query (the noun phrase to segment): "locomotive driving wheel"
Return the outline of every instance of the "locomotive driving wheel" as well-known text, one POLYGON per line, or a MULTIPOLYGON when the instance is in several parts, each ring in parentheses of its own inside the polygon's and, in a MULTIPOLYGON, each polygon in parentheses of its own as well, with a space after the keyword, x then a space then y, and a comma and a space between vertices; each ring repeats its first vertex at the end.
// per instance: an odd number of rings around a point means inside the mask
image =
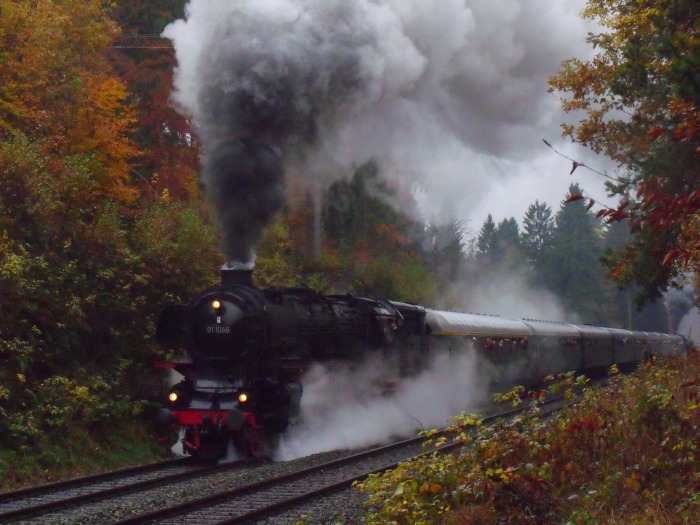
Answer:
POLYGON ((262 427, 252 425, 246 422, 234 437, 234 444, 237 451, 242 457, 249 458, 259 457, 262 453, 264 440, 262 427))

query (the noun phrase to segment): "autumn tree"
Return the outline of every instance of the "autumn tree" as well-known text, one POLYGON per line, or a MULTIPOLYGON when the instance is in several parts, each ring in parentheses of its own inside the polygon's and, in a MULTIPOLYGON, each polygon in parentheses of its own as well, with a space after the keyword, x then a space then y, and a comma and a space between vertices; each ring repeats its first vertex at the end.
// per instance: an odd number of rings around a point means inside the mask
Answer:
POLYGON ((383 180, 376 163, 368 162, 358 168, 350 179, 338 181, 330 186, 323 196, 320 230, 321 251, 317 254, 314 248, 317 227, 311 190, 304 187, 304 181, 291 176, 288 204, 274 223, 265 232, 257 253, 255 280, 261 286, 278 285, 308 286, 326 293, 349 293, 411 301, 430 301, 434 295, 433 280, 428 272, 428 254, 423 250, 424 227, 401 210, 414 206, 414 202, 403 202, 400 209, 387 203, 401 200, 383 180))
POLYGON ((119 30, 109 16, 109 2, 98 0, 79 2, 68 0, 48 0, 40 2, 5 0, 0 5, 0 62, 4 65, 0 70, 0 129, 3 137, 23 135, 39 141, 47 154, 60 156, 89 155, 94 159, 94 170, 100 169, 99 186, 104 194, 129 202, 136 198, 136 193, 130 183, 129 161, 139 152, 129 135, 135 120, 135 115, 129 102, 125 85, 114 76, 105 57, 105 51, 119 30))
POLYGON ((629 219, 635 238, 626 246, 607 258, 611 275, 624 284, 638 283, 643 289, 640 302, 656 297, 686 271, 697 271, 700 240, 698 217, 700 206, 700 48, 700 4, 695 0, 589 0, 581 16, 599 24, 602 30, 589 34, 587 40, 597 52, 591 60, 570 59, 564 62, 562 70, 550 80, 550 90, 563 93, 563 110, 584 117, 577 124, 564 124, 564 135, 616 161, 624 170, 619 179, 607 184, 610 194, 620 196, 620 204, 614 209, 602 209, 598 215, 612 222, 625 218, 629 219))
POLYGON ((94 169, 94 159, 77 155, 60 163, 45 157, 40 147, 28 139, 14 138, 0 143, 0 330, 0 381, 4 389, 0 404, 0 444, 11 449, 20 445, 31 446, 71 429, 102 429, 137 417, 148 386, 156 384, 151 364, 159 352, 152 343, 157 313, 167 300, 181 300, 213 280, 219 258, 214 228, 201 218, 206 216, 182 205, 174 205, 164 199, 140 209, 136 216, 124 217, 118 199, 104 199, 100 179, 101 171, 94 169), (55 409, 51 418, 45 415, 55 409))
POLYGON ((222 256, 217 247, 216 234, 203 203, 175 201, 166 187, 148 199, 139 198, 152 192, 134 173, 131 162, 141 154, 133 139, 136 112, 125 83, 114 74, 107 55, 119 29, 110 17, 113 2, 64 0, 0 0, 0 247, 0 474, 5 480, 10 472, 24 472, 12 465, 25 456, 41 464, 46 446, 79 446, 138 421, 144 398, 160 382, 151 365, 165 353, 153 343, 156 316, 165 303, 183 300, 216 280, 222 256), (80 433, 81 440, 71 439, 71 432, 80 433))
POLYGON ((153 190, 146 193, 146 197, 155 198, 165 187, 174 197, 183 198, 198 197, 198 158, 199 144, 191 121, 175 109, 170 98, 173 82, 172 77, 176 63, 172 43, 160 35, 167 24, 183 16, 185 0, 166 0, 155 3, 149 0, 134 0, 116 3, 112 15, 121 30, 115 37, 109 53, 110 62, 121 79, 126 85, 138 116, 133 136, 142 152, 132 165, 132 172, 142 185, 153 190))

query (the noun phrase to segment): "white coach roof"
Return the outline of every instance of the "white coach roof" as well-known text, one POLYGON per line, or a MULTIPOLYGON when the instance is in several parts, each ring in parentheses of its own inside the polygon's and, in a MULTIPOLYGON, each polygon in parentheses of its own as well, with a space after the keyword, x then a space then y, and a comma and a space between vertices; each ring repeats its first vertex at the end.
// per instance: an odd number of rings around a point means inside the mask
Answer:
POLYGON ((530 319, 523 319, 524 322, 532 329, 533 335, 544 336, 567 337, 569 338, 580 339, 580 331, 573 325, 568 323, 552 321, 546 321, 530 319))
POLYGON ((482 336, 483 335, 497 337, 523 337, 532 335, 531 331, 523 321, 509 319, 490 315, 431 310, 426 310, 426 323, 430 327, 432 335, 482 336))

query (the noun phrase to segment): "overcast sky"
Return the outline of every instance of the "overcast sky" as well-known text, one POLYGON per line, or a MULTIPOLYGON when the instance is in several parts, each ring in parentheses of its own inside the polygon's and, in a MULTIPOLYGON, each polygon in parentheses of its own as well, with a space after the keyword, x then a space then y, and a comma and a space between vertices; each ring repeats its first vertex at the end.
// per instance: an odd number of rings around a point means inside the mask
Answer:
MULTIPOLYGON (((489 212, 496 221, 513 216, 520 221, 528 206, 537 199, 548 203, 556 211, 571 182, 578 182, 596 201, 604 197, 603 177, 580 168, 570 177, 571 162, 556 154, 541 141, 546 138, 559 152, 606 171, 613 167, 562 139, 560 125, 565 118, 556 94, 547 94, 547 79, 559 70, 563 58, 591 56, 585 37, 591 27, 578 16, 585 0, 251 0, 190 0, 185 18, 168 26, 163 34, 173 40, 179 62, 175 74, 175 102, 196 121, 205 146, 233 141, 233 152, 269 151, 254 144, 262 141, 281 153, 285 170, 320 179, 326 184, 372 157, 379 162, 385 173, 407 189, 418 185, 425 190, 426 210, 444 220, 457 217, 477 232, 489 212)), ((221 169, 204 170, 203 180, 222 209, 250 206, 242 201, 225 204, 220 197, 227 194, 240 197, 250 181, 238 173, 221 173, 221 169)), ((246 201, 269 204, 265 217, 274 215, 280 181, 268 173, 273 189, 251 184, 246 201)), ((229 228, 235 229, 251 223, 237 214, 229 228)), ((226 156, 220 153, 210 166, 227 165, 226 156)))

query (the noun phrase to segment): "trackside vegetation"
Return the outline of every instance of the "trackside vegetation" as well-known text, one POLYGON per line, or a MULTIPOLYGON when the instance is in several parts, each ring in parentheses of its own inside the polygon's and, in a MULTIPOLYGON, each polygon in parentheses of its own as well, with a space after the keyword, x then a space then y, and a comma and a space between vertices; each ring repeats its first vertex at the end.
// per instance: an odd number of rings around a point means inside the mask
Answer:
POLYGON ((697 524, 700 515, 699 406, 700 353, 694 351, 687 355, 645 363, 632 375, 621 375, 612 367, 609 389, 595 389, 586 385, 587 379, 569 374, 549 378, 548 389, 535 395, 520 388, 496 396, 498 400, 517 404, 530 401, 531 407, 520 416, 493 426, 484 426, 477 416, 463 414, 455 419, 451 437, 434 438, 435 431, 426 432, 426 455, 401 464, 396 470, 373 476, 355 486, 367 496, 366 520, 367 524, 442 524, 446 525, 545 524, 697 524), (584 384, 582 402, 567 406, 555 415, 544 418, 538 417, 543 399, 561 394, 570 399, 575 389, 584 384), (434 449, 450 441, 464 444, 457 453, 440 453, 434 449))
MULTIPOLYGON (((199 174, 200 143, 194 123, 176 110, 170 98, 177 59, 168 40, 160 37, 166 24, 183 17, 187 0, 0 0, 0 491, 149 461, 168 455, 175 437, 159 434, 152 416, 167 395, 166 375, 153 365, 179 356, 154 341, 158 315, 165 304, 182 303, 218 281, 223 258, 216 218, 205 200, 199 174)), ((413 195, 400 193, 375 162, 368 162, 326 189, 316 209, 313 188, 303 173, 289 174, 287 206, 266 230, 258 248, 255 273, 256 286, 308 286, 325 293, 345 293, 453 308, 463 307, 464 293, 507 275, 520 277, 530 287, 550 293, 575 316, 585 322, 655 332, 670 332, 661 302, 637 314, 632 305, 633 288, 619 293, 599 262, 603 254, 616 282, 636 286, 652 299, 678 276, 697 284, 700 229, 698 178, 699 143, 697 1, 589 1, 588 18, 621 19, 614 41, 594 34, 590 43, 627 57, 619 70, 605 59, 597 72, 574 60, 549 85, 572 99, 564 109, 595 96, 595 82, 625 100, 614 112, 631 104, 643 110, 631 129, 607 126, 592 145, 621 154, 612 156, 632 170, 612 193, 638 195, 629 205, 629 221, 607 224, 583 198, 583 189, 573 182, 558 210, 536 200, 524 217, 522 232, 514 217, 496 224, 491 216, 478 233, 465 224, 418 220, 413 195)), ((445 482, 417 485, 417 496, 450 503, 424 519, 475 521, 489 522, 509 490, 520 489, 530 474, 501 465, 508 482, 490 482, 489 491, 473 502, 443 494, 445 482)), ((642 503, 662 493, 648 485, 646 466, 639 462, 642 503)), ((537 502, 562 495, 548 492, 546 472, 533 481, 537 502)), ((582 492, 567 504, 575 521, 573 505, 594 497, 582 492)), ((674 500, 672 484, 668 508, 696 500, 674 500)), ((543 514, 528 502, 522 516, 543 514)), ((376 520, 396 520, 376 507, 376 520)), ((409 502, 413 485, 400 484, 409 502)), ((387 499, 387 508, 399 510, 397 502, 387 499)), ((658 409, 665 414, 678 399, 658 409)))

